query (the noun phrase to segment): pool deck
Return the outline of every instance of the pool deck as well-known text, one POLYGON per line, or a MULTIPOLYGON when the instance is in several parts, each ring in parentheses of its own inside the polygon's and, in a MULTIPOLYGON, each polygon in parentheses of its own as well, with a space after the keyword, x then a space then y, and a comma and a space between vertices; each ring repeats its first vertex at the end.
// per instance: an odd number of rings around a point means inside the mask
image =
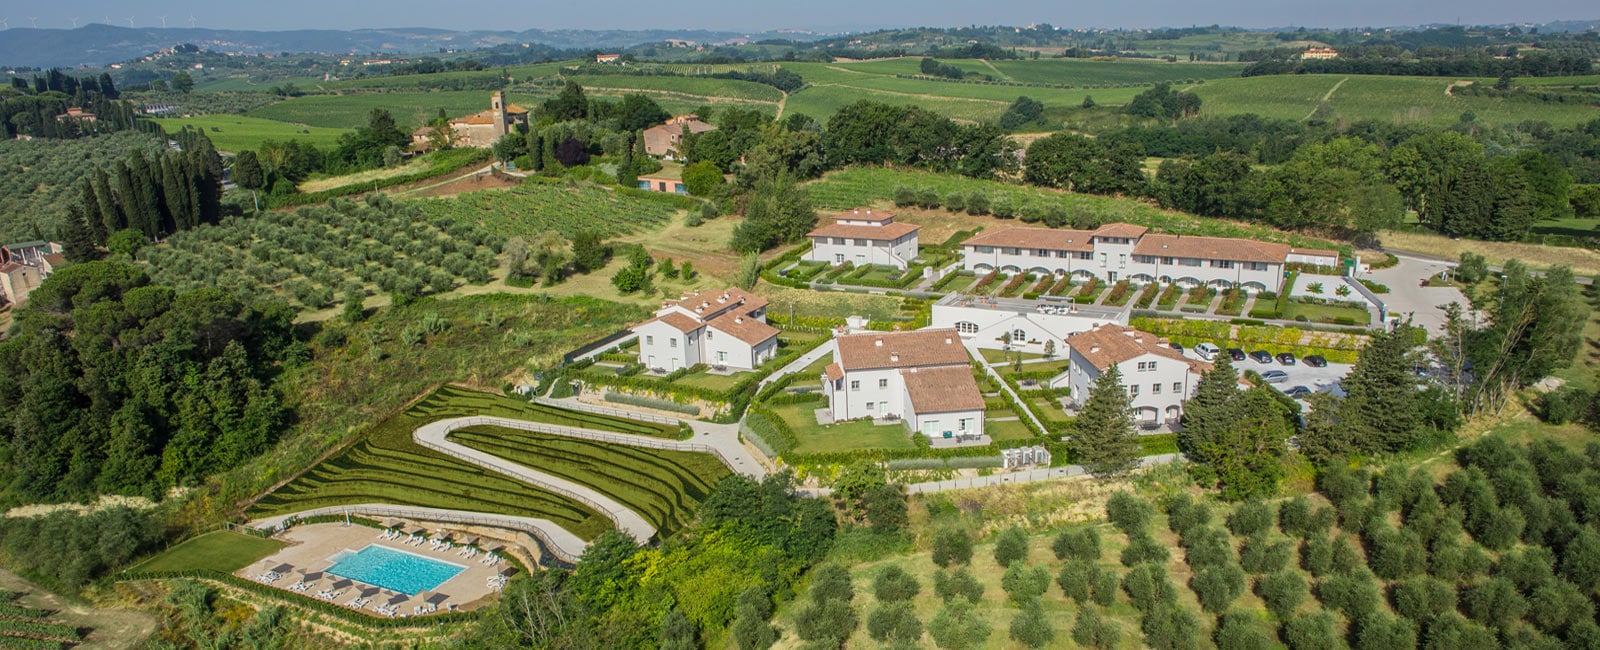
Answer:
MULTIPOLYGON (((494 568, 482 563, 483 553, 471 559, 459 556, 460 547, 434 552, 427 541, 419 545, 404 545, 405 536, 392 540, 379 540, 380 530, 366 526, 335 523, 297 525, 276 537, 289 543, 287 547, 236 572, 239 577, 256 582, 257 576, 269 570, 277 570, 282 576, 270 585, 286 590, 304 576, 311 587, 300 594, 314 599, 318 592, 331 588, 342 593, 333 603, 344 606, 356 597, 395 607, 397 616, 411 616, 415 607, 430 601, 436 605, 436 613, 448 612, 447 604, 454 604, 458 610, 470 610, 482 606, 493 592, 486 582, 509 564, 504 559, 494 568), (426 590, 410 596, 325 573, 334 563, 334 556, 344 550, 356 551, 374 544, 467 568, 433 590, 426 590), (283 565, 291 565, 295 570, 282 569, 283 565)), ((359 610, 375 617, 383 616, 367 606, 359 610)))

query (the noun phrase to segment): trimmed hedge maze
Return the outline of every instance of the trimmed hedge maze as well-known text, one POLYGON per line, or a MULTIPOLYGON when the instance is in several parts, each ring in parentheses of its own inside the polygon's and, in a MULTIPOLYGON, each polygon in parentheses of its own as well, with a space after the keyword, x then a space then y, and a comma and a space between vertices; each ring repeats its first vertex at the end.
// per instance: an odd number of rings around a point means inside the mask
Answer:
POLYGON ((638 448, 493 426, 463 428, 451 433, 450 440, 504 459, 594 488, 643 516, 667 536, 687 525, 693 518, 695 509, 716 483, 732 473, 713 455, 705 453, 638 448))
POLYGON ((425 448, 412 441, 412 430, 425 423, 453 417, 490 415, 559 425, 669 438, 677 435, 674 427, 561 409, 454 386, 442 387, 398 414, 374 426, 367 436, 261 499, 249 510, 252 517, 270 516, 344 504, 385 503, 544 518, 554 522, 583 539, 590 539, 611 527, 611 521, 582 504, 425 448))

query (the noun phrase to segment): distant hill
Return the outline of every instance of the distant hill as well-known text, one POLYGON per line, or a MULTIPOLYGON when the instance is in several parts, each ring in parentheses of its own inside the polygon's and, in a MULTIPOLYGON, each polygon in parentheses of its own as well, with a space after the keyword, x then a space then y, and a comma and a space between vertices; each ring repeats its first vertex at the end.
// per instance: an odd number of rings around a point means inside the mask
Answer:
POLYGON ((427 28, 262 31, 175 27, 165 29, 149 27, 129 28, 96 23, 75 29, 11 28, 0 35, 0 66, 29 67, 73 67, 81 65, 99 66, 140 57, 157 50, 189 42, 208 50, 239 53, 293 53, 360 54, 379 52, 395 54, 437 52, 441 49, 468 50, 520 43, 540 43, 559 48, 586 49, 617 48, 672 39, 714 43, 737 39, 783 38, 808 41, 806 34, 786 31, 754 34, 700 30, 594 30, 456 31, 427 28))

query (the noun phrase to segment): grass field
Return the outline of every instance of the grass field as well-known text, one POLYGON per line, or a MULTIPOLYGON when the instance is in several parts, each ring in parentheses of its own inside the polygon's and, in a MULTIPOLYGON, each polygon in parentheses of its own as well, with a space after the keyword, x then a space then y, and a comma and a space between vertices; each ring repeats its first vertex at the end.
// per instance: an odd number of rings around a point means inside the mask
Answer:
POLYGON ((319 126, 310 126, 271 119, 239 115, 209 115, 194 117, 158 119, 154 120, 169 132, 175 132, 187 126, 191 126, 205 132, 219 150, 232 152, 258 148, 263 141, 270 140, 282 141, 295 140, 322 148, 328 148, 336 145, 339 137, 347 132, 348 128, 331 128, 319 126))
POLYGON ((825 406, 820 402, 804 403, 773 406, 772 410, 794 430, 798 443, 792 453, 796 455, 881 449, 911 449, 915 447, 910 437, 911 433, 902 424, 876 425, 868 421, 848 421, 825 426, 818 424, 814 414, 815 409, 825 406))
POLYGON ((610 521, 577 502, 482 469, 418 445, 411 439, 413 429, 429 421, 469 415, 488 415, 635 434, 674 437, 676 431, 663 426, 541 406, 493 394, 446 386, 434 391, 410 407, 376 425, 362 439, 257 501, 250 511, 251 517, 284 514, 320 507, 359 503, 387 503, 546 518, 587 540, 611 526, 610 521))
POLYGON ((1515 242, 1494 242, 1452 238, 1437 234, 1417 232, 1383 231, 1378 235, 1383 247, 1457 260, 1462 252, 1469 251, 1486 256, 1490 265, 1500 265, 1509 259, 1518 259, 1534 267, 1546 267, 1563 264, 1570 266, 1576 273, 1584 275, 1600 274, 1600 252, 1572 247, 1545 246, 1515 242))
POLYGON ((623 192, 587 183, 568 185, 532 181, 510 189, 473 192, 446 198, 421 199, 411 202, 430 215, 448 215, 459 221, 471 222, 499 235, 531 238, 545 231, 554 230, 569 238, 584 229, 598 229, 610 236, 657 228, 666 224, 677 211, 672 198, 623 192))
POLYGON ((1358 325, 1366 325, 1371 319, 1371 313, 1366 309, 1337 305, 1319 305, 1290 301, 1285 306, 1284 312, 1279 318, 1295 320, 1302 316, 1310 322, 1335 323, 1341 319, 1348 319, 1358 325))
POLYGON ((1282 75, 1218 80, 1192 88, 1203 100, 1202 115, 1219 116, 1253 113, 1266 117, 1295 120, 1308 119, 1316 110, 1320 119, 1349 121, 1372 120, 1396 123, 1440 126, 1456 123, 1464 112, 1472 112, 1480 122, 1495 124, 1540 120, 1559 126, 1570 126, 1600 117, 1600 112, 1591 106, 1446 94, 1446 88, 1459 81, 1494 83, 1492 79, 1464 80, 1446 77, 1405 77, 1366 75, 1282 75), (1318 111, 1323 100, 1327 106, 1318 111))
POLYGON ((599 75, 594 76, 577 75, 565 78, 586 88, 607 89, 613 92, 638 92, 646 94, 661 93, 669 95, 686 96, 691 99, 712 98, 753 102, 776 103, 783 98, 783 92, 769 85, 739 80, 707 78, 656 76, 599 75))
MULTIPOLYGON (((339 95, 308 95, 276 103, 251 111, 250 117, 338 129, 355 129, 366 125, 371 109, 382 108, 388 110, 403 130, 410 131, 435 118, 441 108, 450 116, 461 116, 489 109, 489 91, 441 91, 406 93, 370 93, 339 95)), ((508 92, 507 101, 529 107, 534 97, 508 92)))
POLYGON ((1530 231, 1537 235, 1554 235, 1591 238, 1600 237, 1600 218, 1574 218, 1540 221, 1535 223, 1530 231))
POLYGON ((695 508, 717 482, 732 473, 713 454, 636 448, 499 427, 470 427, 452 433, 449 438, 465 445, 549 474, 561 477, 596 489, 643 516, 660 530, 663 539, 692 521, 695 508))
POLYGON ((373 169, 339 176, 315 178, 309 179, 298 184, 298 190, 303 193, 312 193, 357 184, 363 184, 399 176, 425 172, 432 167, 432 154, 414 157, 406 164, 394 167, 373 169))
POLYGON ((209 570, 231 573, 286 546, 285 542, 226 531, 214 531, 185 541, 130 568, 129 572, 143 572, 209 570))

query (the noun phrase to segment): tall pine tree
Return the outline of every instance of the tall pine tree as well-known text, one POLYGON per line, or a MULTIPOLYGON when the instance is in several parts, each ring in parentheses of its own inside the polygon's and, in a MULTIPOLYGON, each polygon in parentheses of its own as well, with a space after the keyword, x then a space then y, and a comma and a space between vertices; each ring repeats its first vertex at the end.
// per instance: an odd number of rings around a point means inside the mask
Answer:
POLYGON ((1364 452, 1392 452, 1411 448, 1416 441, 1419 419, 1417 415, 1417 380, 1412 373, 1413 327, 1404 323, 1391 331, 1374 333, 1342 384, 1347 393, 1338 410, 1339 426, 1350 438, 1354 448, 1364 452))
POLYGON ((1084 406, 1073 423, 1071 445, 1076 458, 1091 474, 1100 477, 1120 475, 1132 469, 1137 463, 1140 456, 1140 448, 1135 430, 1130 397, 1121 380, 1121 372, 1113 363, 1096 381, 1084 406))

